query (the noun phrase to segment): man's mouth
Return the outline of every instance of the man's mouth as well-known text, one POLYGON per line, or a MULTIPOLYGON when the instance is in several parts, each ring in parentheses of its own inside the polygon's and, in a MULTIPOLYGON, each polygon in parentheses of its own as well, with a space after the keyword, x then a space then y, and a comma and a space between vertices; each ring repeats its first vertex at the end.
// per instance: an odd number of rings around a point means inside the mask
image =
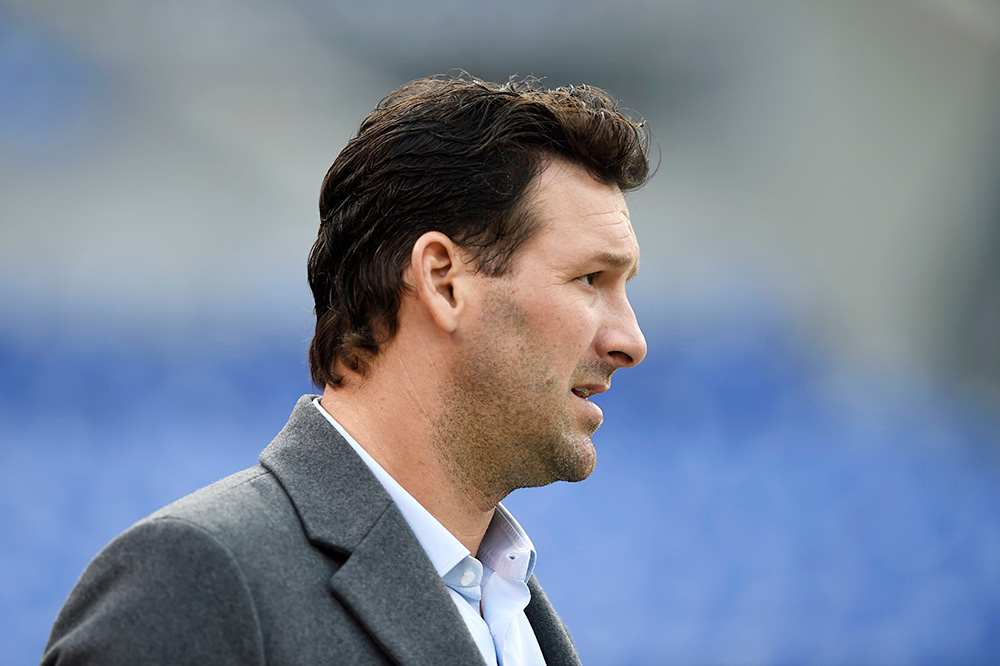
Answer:
POLYGON ((605 392, 610 386, 606 383, 597 382, 590 384, 582 385, 571 387, 571 393, 583 402, 577 407, 586 413, 586 417, 591 426, 590 435, 593 432, 603 419, 603 413, 600 407, 594 402, 589 399, 593 396, 605 392))
POLYGON ((583 399, 589 399, 589 397, 602 393, 608 390, 610 387, 609 383, 596 382, 591 384, 574 386, 571 390, 574 395, 583 399))

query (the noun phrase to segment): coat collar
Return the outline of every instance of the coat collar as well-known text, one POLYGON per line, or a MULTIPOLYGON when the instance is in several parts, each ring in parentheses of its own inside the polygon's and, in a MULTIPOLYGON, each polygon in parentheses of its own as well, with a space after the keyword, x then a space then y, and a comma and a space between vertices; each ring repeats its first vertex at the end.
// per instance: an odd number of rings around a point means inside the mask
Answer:
POLYGON ((318 396, 307 394, 298 400, 287 423, 260 456, 260 463, 275 475, 294 504, 311 543, 348 554, 353 551, 391 504, 391 499, 360 459, 335 429, 319 412, 311 402, 318 396))
POLYGON ((260 456, 260 463, 275 475, 295 506, 308 537, 315 546, 348 556, 329 581, 331 592, 363 623, 376 641, 397 663, 411 666, 450 663, 474 664, 483 661, 446 589, 417 540, 389 496, 353 450, 330 423, 310 404, 316 396, 308 395, 299 399, 287 424, 260 456))

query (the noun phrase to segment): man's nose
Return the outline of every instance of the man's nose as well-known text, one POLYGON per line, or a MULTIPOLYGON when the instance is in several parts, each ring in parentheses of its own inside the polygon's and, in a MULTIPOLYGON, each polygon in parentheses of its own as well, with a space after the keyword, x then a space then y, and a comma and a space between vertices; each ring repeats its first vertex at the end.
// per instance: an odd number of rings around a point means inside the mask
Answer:
POLYGON ((639 326, 634 312, 627 298, 622 298, 617 306, 609 314, 609 319, 605 327, 601 350, 619 368, 631 367, 641 362, 646 354, 647 348, 645 338, 639 326))

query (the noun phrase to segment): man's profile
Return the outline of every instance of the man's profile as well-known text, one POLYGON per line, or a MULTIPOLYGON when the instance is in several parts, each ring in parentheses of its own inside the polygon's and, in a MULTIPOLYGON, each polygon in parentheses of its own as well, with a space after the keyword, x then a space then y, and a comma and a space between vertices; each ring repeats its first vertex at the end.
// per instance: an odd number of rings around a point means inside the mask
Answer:
POLYGON ((315 301, 316 328, 309 352, 311 376, 323 395, 301 397, 284 428, 260 456, 260 464, 208 486, 154 513, 113 540, 87 568, 55 622, 42 663, 287 664, 578 664, 570 637, 533 575, 536 554, 529 537, 500 501, 516 488, 585 479, 596 465, 592 437, 603 417, 589 397, 608 389, 612 372, 641 362, 646 346, 624 288, 639 266, 639 249, 622 193, 643 185, 649 172, 646 131, 602 91, 585 86, 546 90, 533 80, 492 84, 462 76, 416 80, 385 97, 334 162, 321 186, 319 235, 308 258, 308 277, 315 301))

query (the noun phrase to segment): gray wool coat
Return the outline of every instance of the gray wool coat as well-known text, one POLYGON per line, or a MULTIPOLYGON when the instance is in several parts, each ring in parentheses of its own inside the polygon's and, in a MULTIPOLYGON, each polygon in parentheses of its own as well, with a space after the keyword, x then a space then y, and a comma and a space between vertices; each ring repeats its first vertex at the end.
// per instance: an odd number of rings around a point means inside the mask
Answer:
MULTIPOLYGON (((401 665, 482 664, 482 659, 444 585, 393 501, 335 428, 310 404, 315 395, 300 398, 286 426, 260 456, 260 464, 206 487, 154 513, 117 537, 89 564, 57 618, 41 664, 397 664, 401 665)), ((532 597, 526 612, 548 664, 580 664, 570 638, 534 576, 529 583, 532 597)))

